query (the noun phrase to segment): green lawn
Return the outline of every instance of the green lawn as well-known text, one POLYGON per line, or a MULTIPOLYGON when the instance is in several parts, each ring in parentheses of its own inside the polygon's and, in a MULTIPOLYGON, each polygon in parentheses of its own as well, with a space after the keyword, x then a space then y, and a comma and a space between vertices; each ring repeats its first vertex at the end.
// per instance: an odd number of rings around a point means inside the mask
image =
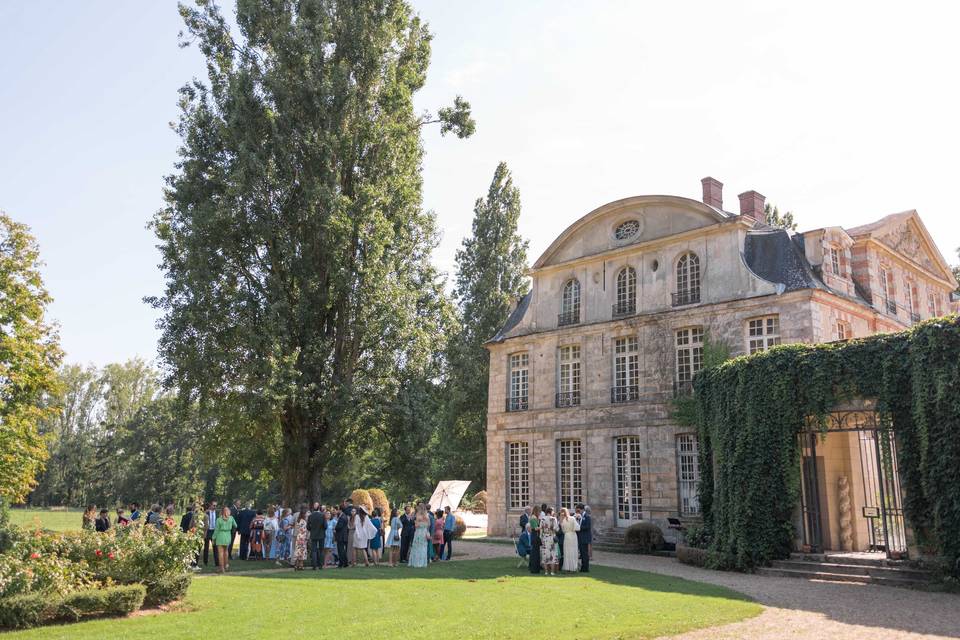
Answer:
POLYGON ((595 566, 590 573, 555 577, 531 576, 511 558, 442 563, 423 570, 396 568, 333 570, 202 577, 195 580, 181 611, 116 620, 111 619, 4 634, 4 639, 97 639, 108 637, 145 637, 194 640, 199 637, 262 638, 276 634, 278 628, 293 629, 306 636, 349 640, 402 632, 403 637, 472 639, 599 638, 648 638, 729 623, 759 614, 762 608, 739 594, 723 588, 655 574, 595 566))
MULTIPOLYGON (((11 522, 21 527, 34 528, 38 526, 48 530, 61 531, 80 530, 82 518, 82 509, 34 509, 12 508, 9 511, 11 522)), ((115 516, 112 512, 111 519, 115 516)))

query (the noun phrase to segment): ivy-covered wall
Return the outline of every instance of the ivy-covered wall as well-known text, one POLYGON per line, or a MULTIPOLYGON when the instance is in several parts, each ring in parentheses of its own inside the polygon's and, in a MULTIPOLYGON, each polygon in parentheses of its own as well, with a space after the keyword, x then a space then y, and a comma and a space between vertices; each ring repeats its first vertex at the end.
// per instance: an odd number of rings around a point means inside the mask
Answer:
POLYGON ((786 345, 758 354, 737 358, 701 372, 695 380, 696 417, 699 434, 701 475, 700 497, 706 535, 710 542, 710 563, 717 568, 749 570, 790 554, 794 537, 793 518, 800 499, 800 455, 797 434, 810 416, 824 424, 831 408, 854 397, 875 398, 883 427, 895 430, 905 513, 923 552, 944 558, 946 570, 960 574, 960 324, 958 315, 926 321, 904 332, 839 343, 812 345, 786 345))

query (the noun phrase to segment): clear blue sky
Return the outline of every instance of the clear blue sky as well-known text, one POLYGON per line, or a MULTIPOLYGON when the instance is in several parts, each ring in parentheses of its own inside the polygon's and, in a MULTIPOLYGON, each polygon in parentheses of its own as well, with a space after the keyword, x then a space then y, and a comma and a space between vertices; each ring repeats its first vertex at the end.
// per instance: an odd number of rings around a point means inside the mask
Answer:
MULTIPOLYGON (((417 101, 433 111, 459 93, 472 101, 479 131, 471 140, 442 139, 435 130, 426 134, 425 204, 436 211, 445 237, 434 258, 441 269, 452 271, 454 250, 470 228, 473 200, 484 193, 498 160, 508 161, 523 196, 522 234, 531 239, 531 262, 570 222, 607 201, 631 195, 661 193, 700 197, 699 178, 710 174, 724 182, 726 209, 737 209, 736 193, 755 188, 781 207, 794 210, 802 229, 834 224, 851 226, 916 207, 951 264, 960 241, 957 205, 960 87, 955 80, 960 43, 954 32, 960 13, 954 4, 743 2, 717 3, 589 2, 455 2, 432 0, 414 3, 435 32, 430 80, 417 101)), ((162 177, 171 170, 178 140, 167 125, 176 115, 176 89, 203 69, 198 51, 176 47, 180 22, 174 1, 5 2, 0 11, 0 208, 34 228, 46 264, 44 275, 69 361, 103 363, 134 357, 156 357, 155 315, 140 299, 162 290, 154 239, 144 226, 161 204, 162 177)))

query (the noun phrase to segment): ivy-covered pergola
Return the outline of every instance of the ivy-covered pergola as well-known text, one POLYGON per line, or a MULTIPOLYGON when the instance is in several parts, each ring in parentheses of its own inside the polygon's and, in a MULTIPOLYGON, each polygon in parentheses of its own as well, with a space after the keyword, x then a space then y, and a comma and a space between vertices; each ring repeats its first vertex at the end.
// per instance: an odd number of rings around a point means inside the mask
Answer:
POLYGON ((699 431, 701 476, 700 495, 710 566, 748 571, 789 555, 795 537, 794 519, 800 496, 800 450, 798 434, 812 419, 824 427, 833 407, 856 398, 875 399, 881 430, 895 433, 897 459, 904 496, 904 512, 923 556, 941 559, 945 570, 958 575, 960 559, 960 316, 950 316, 924 322, 906 331, 839 343, 784 345, 762 353, 737 358, 701 372, 695 380, 696 417, 699 431))

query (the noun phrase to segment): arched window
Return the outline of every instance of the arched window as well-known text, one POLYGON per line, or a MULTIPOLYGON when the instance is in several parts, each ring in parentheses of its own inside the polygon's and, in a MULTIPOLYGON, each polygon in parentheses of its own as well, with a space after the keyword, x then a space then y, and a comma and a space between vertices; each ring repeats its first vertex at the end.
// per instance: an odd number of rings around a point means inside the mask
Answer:
POLYGON ((577 279, 571 279, 563 286, 561 305, 561 312, 558 318, 558 326, 580 323, 580 285, 577 279))
POLYGON ((678 260, 676 266, 676 291, 673 295, 673 306, 680 306, 700 302, 700 286, 701 286, 699 257, 695 253, 689 252, 682 255, 678 260))
POLYGON ((614 305, 613 312, 614 317, 626 316, 636 313, 636 271, 631 267, 627 266, 620 270, 617 275, 616 282, 616 304, 614 305))

